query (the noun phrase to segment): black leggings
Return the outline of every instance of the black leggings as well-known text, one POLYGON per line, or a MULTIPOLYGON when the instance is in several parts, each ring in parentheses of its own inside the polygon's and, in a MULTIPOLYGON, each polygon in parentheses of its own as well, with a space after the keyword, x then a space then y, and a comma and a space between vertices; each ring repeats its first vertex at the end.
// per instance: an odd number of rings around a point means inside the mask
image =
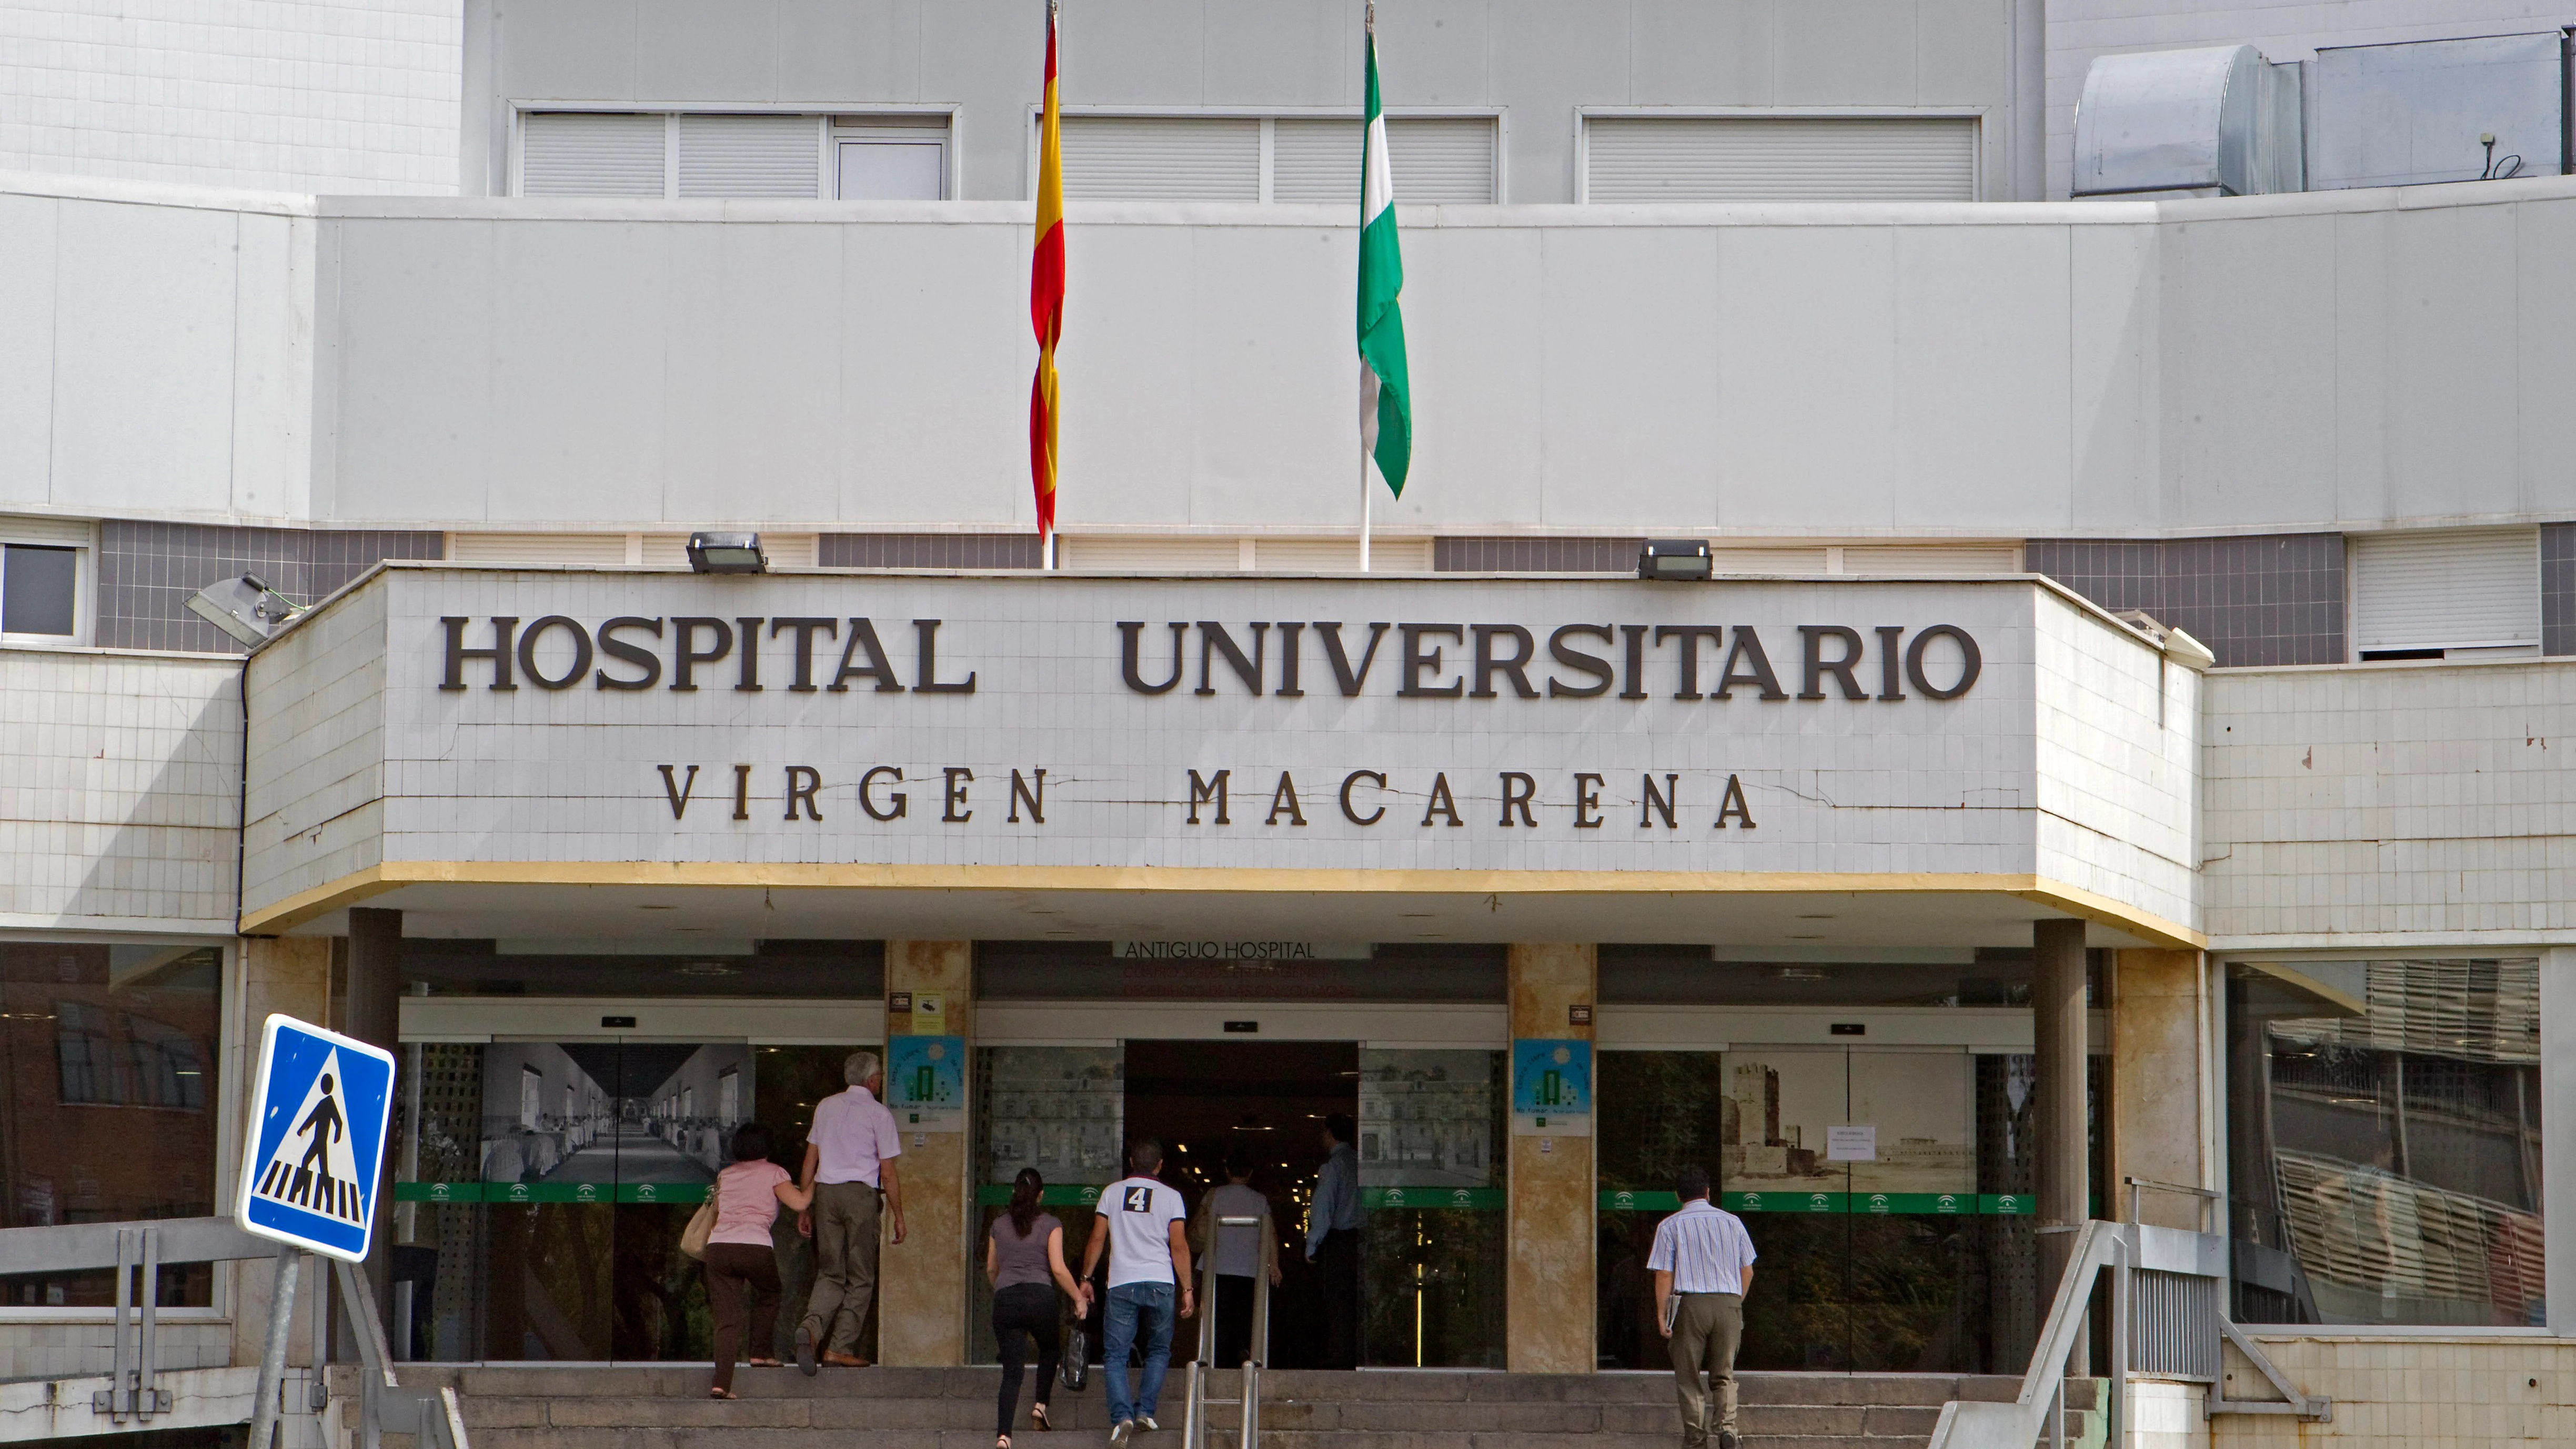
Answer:
POLYGON ((999 1289, 994 1296, 992 1319, 1002 1365, 997 1434, 1008 1435, 1012 1430, 1030 1338, 1035 1339, 1037 1351, 1036 1405, 1047 1406, 1062 1351, 1056 1288, 1051 1284, 1022 1283, 999 1289))

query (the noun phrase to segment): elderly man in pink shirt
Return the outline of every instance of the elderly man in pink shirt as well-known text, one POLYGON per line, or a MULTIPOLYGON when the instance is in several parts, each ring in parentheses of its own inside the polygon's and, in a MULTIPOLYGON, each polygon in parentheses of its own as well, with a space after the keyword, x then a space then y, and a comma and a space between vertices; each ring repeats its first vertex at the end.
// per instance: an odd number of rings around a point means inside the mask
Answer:
POLYGON ((860 1051, 845 1060, 847 1090, 817 1103, 798 1185, 813 1194, 812 1208, 800 1216, 800 1227, 816 1239, 817 1275, 795 1342, 800 1370, 812 1376, 820 1363, 852 1367, 869 1366, 856 1352, 873 1307, 878 1265, 881 1203, 895 1244, 904 1241, 905 1228, 898 1172, 901 1136, 891 1113, 881 1102, 882 1067, 876 1054, 860 1051))

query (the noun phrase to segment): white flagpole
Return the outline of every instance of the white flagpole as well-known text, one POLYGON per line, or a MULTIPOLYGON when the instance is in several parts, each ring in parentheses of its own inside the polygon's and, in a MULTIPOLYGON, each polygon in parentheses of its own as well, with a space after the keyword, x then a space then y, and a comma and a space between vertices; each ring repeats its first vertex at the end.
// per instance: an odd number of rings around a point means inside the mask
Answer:
MULTIPOLYGON (((1359 572, 1371 572, 1371 538, 1373 515, 1373 494, 1369 486, 1368 427, 1367 409, 1374 400, 1364 390, 1360 437, 1359 478, 1363 505, 1359 557, 1359 572)), ((1367 0, 1364 10, 1364 45, 1373 48, 1375 0, 1367 0)), ((1366 141, 1364 136, 1363 173, 1366 169, 1366 141)), ((1364 374, 1370 366, 1364 357, 1361 364, 1364 374)), ((1364 213, 1361 221, 1364 227, 1367 219, 1364 213)))
POLYGON ((1361 452, 1359 473, 1363 504, 1362 527, 1360 538, 1359 570, 1364 573, 1371 571, 1371 531, 1373 507, 1373 494, 1369 487, 1368 460, 1364 445, 1361 452))

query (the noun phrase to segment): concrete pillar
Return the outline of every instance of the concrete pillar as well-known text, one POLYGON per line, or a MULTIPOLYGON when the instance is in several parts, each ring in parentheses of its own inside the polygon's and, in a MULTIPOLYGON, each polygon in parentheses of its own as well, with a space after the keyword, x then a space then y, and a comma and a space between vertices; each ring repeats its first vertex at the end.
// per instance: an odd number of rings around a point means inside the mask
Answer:
MULTIPOLYGON (((319 938, 246 939, 241 943, 240 986, 231 1005, 232 1027, 219 1086, 231 1119, 219 1140, 224 1144, 218 1165, 219 1211, 228 1215, 238 1191, 237 1175, 242 1141, 251 1121, 250 1100, 261 1028, 268 1014, 280 1012, 318 1024, 326 1019, 330 1000, 331 940, 319 938)), ((263 1260, 232 1264, 233 1364, 259 1363, 271 1300, 273 1265, 263 1260)), ((304 1363, 310 1338, 307 1315, 301 1308, 291 1342, 296 1361, 304 1363)))
MULTIPOLYGON (((908 1231, 904 1243, 886 1245, 881 1258, 878 1329, 879 1361, 889 1366, 943 1367, 963 1364, 970 1267, 972 1192, 966 1119, 962 1116, 956 1131, 921 1131, 906 1127, 899 1170, 908 1231)), ((907 996, 914 1010, 887 1013, 887 1037, 931 1034, 973 1039, 972 942, 887 942, 885 981, 890 998, 907 996), (934 997, 942 1010, 935 1016, 922 1010, 934 997)))
MULTIPOLYGON (((1590 1373, 1595 1367, 1595 1213, 1597 1198, 1594 1140, 1587 1125, 1582 1135, 1511 1135, 1508 1177, 1507 1369, 1517 1372, 1590 1373)), ((1530 943, 1509 946, 1510 1026, 1513 1039, 1592 1039, 1591 1009, 1596 1000, 1597 948, 1592 944, 1530 943), (1572 1024, 1575 1006, 1584 1007, 1582 1025, 1572 1024)))
MULTIPOLYGON (((336 1026, 346 1034, 400 1056, 399 1013, 402 948, 402 913, 397 910, 350 908, 344 1020, 336 1026)), ((365 1269, 385 1331, 391 1336, 391 1263, 394 1238, 392 1203, 398 1153, 396 1144, 390 1141, 380 1160, 377 1229, 365 1269)), ((355 1355, 355 1342, 342 1334, 342 1351, 355 1355)), ((403 1085, 397 1072, 397 1100, 403 1085)), ((398 1114, 394 1130, 404 1130, 398 1114)))
MULTIPOLYGON (((2194 1187, 2211 1186, 2214 1172, 2204 1132, 2208 1111, 2204 1033, 2206 1020, 2201 953, 2188 950, 2123 950, 2114 954, 2111 979, 2109 1180, 2101 1189, 2113 1205, 2107 1216, 2128 1218, 2127 1177, 2194 1187)), ((2183 1195, 2149 1190, 2140 1197, 2140 1222, 2196 1230, 2204 1227, 2201 1201, 2183 1195)), ((2208 1229, 2223 1230, 2213 1217, 2208 1229)))
POLYGON ((2034 926, 2033 1008, 2037 1102, 2035 1111, 2037 1215, 2041 1250, 2040 1312, 2045 1315, 2073 1247, 2073 1233, 2047 1233, 2048 1228, 2080 1226, 2089 1216, 2087 1097, 2087 1006, 2085 994, 2085 923, 2080 920, 2041 920, 2034 926))

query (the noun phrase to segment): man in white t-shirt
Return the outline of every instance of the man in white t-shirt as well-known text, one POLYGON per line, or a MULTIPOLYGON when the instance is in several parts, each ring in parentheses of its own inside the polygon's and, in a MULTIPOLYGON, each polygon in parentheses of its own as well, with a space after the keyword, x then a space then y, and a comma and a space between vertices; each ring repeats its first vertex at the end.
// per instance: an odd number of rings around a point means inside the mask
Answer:
POLYGON ((1110 1265, 1103 1343, 1103 1363, 1113 1446, 1124 1446, 1136 1431, 1158 1429, 1154 1415, 1169 1362, 1177 1295, 1179 1316, 1195 1315, 1185 1211, 1179 1192, 1154 1178, 1162 1164, 1162 1148, 1154 1138, 1140 1138, 1128 1149, 1129 1176, 1103 1189, 1084 1259, 1083 1280, 1090 1280, 1106 1251, 1110 1265), (1131 1397, 1127 1362, 1141 1331, 1144 1339, 1141 1377, 1131 1397))

